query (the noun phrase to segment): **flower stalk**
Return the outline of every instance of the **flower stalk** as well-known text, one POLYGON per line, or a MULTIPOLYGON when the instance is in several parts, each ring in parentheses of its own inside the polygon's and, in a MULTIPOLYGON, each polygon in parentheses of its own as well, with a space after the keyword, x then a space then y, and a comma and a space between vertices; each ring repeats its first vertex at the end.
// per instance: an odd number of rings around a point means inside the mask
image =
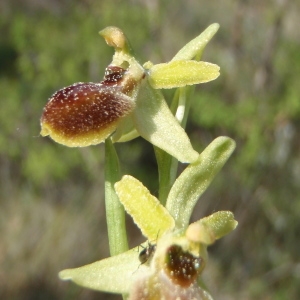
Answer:
POLYGON ((106 139, 105 144, 105 201, 106 215, 108 235, 109 243, 109 247, 111 256, 113 256, 124 252, 128 250, 128 245, 126 229, 125 218, 125 213, 123 205, 121 204, 117 195, 114 188, 115 183, 120 180, 120 176, 119 163, 118 157, 111 139, 106 139))

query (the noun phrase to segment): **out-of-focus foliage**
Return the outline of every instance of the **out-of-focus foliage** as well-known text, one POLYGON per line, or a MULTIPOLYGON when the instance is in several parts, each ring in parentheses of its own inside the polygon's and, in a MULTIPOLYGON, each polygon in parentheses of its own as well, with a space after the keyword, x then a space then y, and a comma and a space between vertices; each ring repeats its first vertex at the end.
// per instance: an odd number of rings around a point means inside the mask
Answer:
MULTIPOLYGON (((14 0, 0 2, 0 155, 0 299, 100 299, 99 295, 59 281, 56 274, 61 269, 94 261, 106 257, 108 252, 103 201, 103 146, 80 149, 66 148, 39 136, 39 119, 44 105, 54 91, 78 81, 100 81, 113 53, 97 32, 109 25, 119 26, 127 34, 141 62, 150 60, 156 63, 169 61, 180 48, 210 24, 220 22, 221 28, 204 53, 204 60, 216 62, 221 68, 221 75, 215 82, 204 85, 196 89, 188 130, 194 146, 200 151, 219 135, 227 135, 236 140, 238 149, 200 201, 194 214, 194 220, 219 210, 232 210, 240 224, 236 231, 212 247, 206 273, 208 286, 215 299, 298 299, 300 294, 299 240, 296 233, 300 231, 300 84, 300 36, 297 24, 300 16, 300 4, 295 1, 205 1, 191 0, 174 2, 137 0, 125 1, 21 1, 14 0)), ((130 143, 117 145, 124 174, 129 173, 144 182, 154 194, 157 190, 157 176, 151 146, 139 139, 130 143)), ((131 243, 137 244, 138 238, 132 237, 131 243)), ((166 96, 172 95, 172 91, 167 91, 166 96)))

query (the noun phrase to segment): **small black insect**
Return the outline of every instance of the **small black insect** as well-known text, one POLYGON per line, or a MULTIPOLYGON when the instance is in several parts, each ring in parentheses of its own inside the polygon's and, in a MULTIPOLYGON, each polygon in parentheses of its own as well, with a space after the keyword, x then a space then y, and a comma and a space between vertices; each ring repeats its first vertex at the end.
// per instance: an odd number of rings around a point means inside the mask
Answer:
POLYGON ((139 259, 141 263, 142 264, 146 263, 153 255, 156 249, 156 244, 154 244, 148 243, 148 246, 142 249, 140 253, 139 254, 139 259))

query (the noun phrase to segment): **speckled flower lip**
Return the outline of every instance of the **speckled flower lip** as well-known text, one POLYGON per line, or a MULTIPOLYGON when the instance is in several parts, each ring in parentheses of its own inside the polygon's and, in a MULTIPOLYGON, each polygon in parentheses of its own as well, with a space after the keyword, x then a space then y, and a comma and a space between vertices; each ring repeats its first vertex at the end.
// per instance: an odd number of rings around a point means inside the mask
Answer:
POLYGON ((112 133, 116 128, 119 121, 130 113, 134 109, 135 105, 129 95, 136 85, 134 80, 130 78, 124 82, 125 69, 115 66, 110 66, 106 68, 104 80, 99 83, 85 83, 79 82, 64 88, 58 91, 51 96, 43 111, 41 119, 41 136, 49 136, 54 140, 59 143, 72 147, 81 147, 100 143, 112 133))

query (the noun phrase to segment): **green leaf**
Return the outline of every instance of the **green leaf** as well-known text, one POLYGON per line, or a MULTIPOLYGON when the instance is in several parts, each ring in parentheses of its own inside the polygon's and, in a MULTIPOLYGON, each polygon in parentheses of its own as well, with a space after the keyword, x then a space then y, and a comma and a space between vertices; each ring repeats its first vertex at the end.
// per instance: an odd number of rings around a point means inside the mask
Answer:
POLYGON ((139 181, 133 177, 126 175, 120 181, 115 184, 115 189, 118 196, 125 209, 132 217, 134 221, 141 230, 144 236, 146 237, 151 241, 156 240, 157 238, 175 227, 175 223, 172 217, 168 212, 165 207, 161 205, 157 198, 151 195, 148 189, 139 181))
POLYGON ((219 75, 219 66, 207 62, 199 61, 201 62, 190 60, 176 60, 168 63, 157 64, 152 67, 149 71, 149 81, 152 87, 156 89, 167 88, 182 87, 187 85, 191 85, 203 83, 216 79, 219 75))
POLYGON ((184 46, 173 58, 172 61, 177 60, 190 60, 202 55, 202 53, 207 44, 212 38, 219 28, 219 24, 215 23, 211 25, 203 32, 197 37, 184 46))
POLYGON ((227 137, 218 137, 201 153, 197 161, 186 168, 176 180, 168 196, 166 207, 175 220, 177 228, 187 228, 193 209, 199 198, 207 188, 213 179, 223 166, 232 153, 235 147, 235 142, 231 139, 227 137))
POLYGON ((161 92, 152 88, 147 82, 144 82, 141 87, 136 103, 136 107, 133 113, 133 118, 136 128, 140 135, 154 145, 162 149, 183 163, 190 163, 196 161, 199 154, 194 150, 186 133, 172 114, 161 92))
POLYGON ((135 279, 148 270, 148 268, 140 263, 139 258, 138 247, 121 254, 105 259, 77 268, 63 270, 59 273, 59 277, 63 280, 71 280, 81 286, 92 289, 114 293, 120 293, 125 294, 129 292, 130 286, 135 279))

